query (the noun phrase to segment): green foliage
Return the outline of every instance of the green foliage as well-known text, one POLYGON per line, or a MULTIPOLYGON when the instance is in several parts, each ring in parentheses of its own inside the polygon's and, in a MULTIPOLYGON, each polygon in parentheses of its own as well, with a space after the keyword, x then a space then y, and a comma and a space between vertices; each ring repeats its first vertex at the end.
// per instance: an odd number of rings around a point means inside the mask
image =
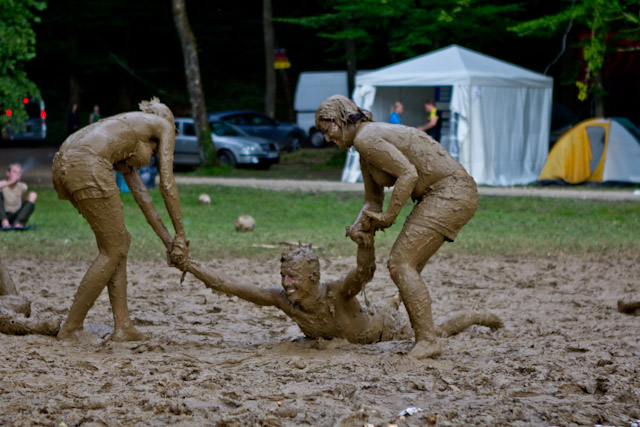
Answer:
POLYGON ((597 97, 604 95, 601 85, 601 75, 610 37, 625 33, 627 37, 640 36, 639 16, 640 0, 582 0, 580 1, 572 1, 571 5, 558 12, 520 23, 509 28, 511 30, 522 36, 532 35, 551 36, 564 29, 571 18, 577 23, 587 26, 591 33, 590 38, 583 43, 583 56, 586 66, 586 72, 583 80, 576 82, 579 100, 585 100, 590 92, 597 97))
MULTIPOLYGON (((274 259, 279 256, 283 241, 312 243, 322 248, 318 251, 321 256, 350 256, 355 254, 355 246, 344 234, 345 226, 352 223, 363 202, 363 193, 318 193, 280 192, 257 189, 210 186, 180 186, 181 205, 185 227, 193 257, 202 260, 244 257, 260 260, 274 259), (238 233, 234 227, 235 219, 245 213, 256 219, 256 229, 250 233, 238 233), (197 200, 200 193, 210 194, 212 205, 199 205, 197 200)), ((566 254, 622 254, 636 256, 640 251, 640 202, 604 202, 523 197, 481 197, 478 211, 460 233, 454 244, 445 244, 439 253, 452 253, 497 256, 556 256, 566 254)), ((67 201, 58 200, 53 189, 36 189, 39 194, 36 210, 30 222, 39 230, 23 232, 0 232, 0 258, 64 259, 90 260, 97 255, 95 239, 87 223, 67 201)), ((165 252, 163 245, 151 229, 130 194, 122 194, 125 221, 132 238, 130 258, 164 262, 165 252)), ((403 209, 395 225, 375 236, 378 256, 387 256, 412 206, 410 202, 403 209)), ((152 189, 151 194, 163 220, 172 229, 158 189, 152 189)))
POLYGON ((409 57, 424 53, 427 49, 445 44, 471 42, 483 37, 487 42, 498 41, 504 35, 505 29, 511 22, 509 16, 520 9, 520 3, 487 2, 476 0, 362 0, 357 2, 346 0, 327 0, 325 4, 329 12, 310 17, 298 18, 279 18, 278 21, 301 25, 322 30, 317 35, 339 42, 352 38, 357 44, 359 59, 372 54, 375 44, 383 40, 392 56, 409 57))
POLYGON ((31 24, 39 22, 39 17, 34 13, 44 10, 46 6, 46 1, 30 0, 0 0, 0 132, 9 126, 12 131, 19 131, 28 117, 22 101, 25 96, 34 97, 41 97, 38 89, 34 83, 29 80, 24 69, 25 63, 34 58, 36 37, 31 24), (4 113, 10 109, 12 113, 11 118, 4 113))

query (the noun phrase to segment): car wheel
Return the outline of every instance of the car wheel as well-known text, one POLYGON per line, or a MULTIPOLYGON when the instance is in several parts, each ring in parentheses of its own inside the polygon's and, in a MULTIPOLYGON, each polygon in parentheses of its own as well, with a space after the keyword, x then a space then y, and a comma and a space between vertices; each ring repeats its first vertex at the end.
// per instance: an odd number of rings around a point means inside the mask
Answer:
POLYGON ((311 131, 310 132, 309 140, 312 147, 317 148, 324 148, 326 145, 326 141, 323 135, 319 130, 315 129, 311 131))
POLYGON ((231 152, 224 150, 218 153, 218 158, 221 164, 225 166, 230 166, 234 168, 236 167, 237 163, 237 162, 234 156, 231 152))
POLYGON ((293 152, 299 150, 301 146, 301 142, 302 138, 300 134, 295 133, 291 133, 287 138, 286 143, 286 150, 290 152, 293 152))

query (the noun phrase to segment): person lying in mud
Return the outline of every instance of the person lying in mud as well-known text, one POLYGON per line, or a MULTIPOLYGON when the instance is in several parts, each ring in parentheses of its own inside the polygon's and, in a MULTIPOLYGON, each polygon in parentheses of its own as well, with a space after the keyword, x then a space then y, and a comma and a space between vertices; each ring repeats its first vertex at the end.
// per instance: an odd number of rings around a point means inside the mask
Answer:
POLYGON ((14 335, 38 334, 47 335, 56 335, 59 330, 60 324, 60 319, 35 319, 31 318, 31 302, 27 299, 19 295, 16 286, 1 260, 0 261, 0 333, 14 335))
POLYGON ((403 302, 407 310, 415 337, 415 344, 410 353, 419 359, 441 354, 441 348, 437 340, 432 317, 429 290, 420 275, 426 264, 445 241, 454 241, 459 231, 475 213, 478 203, 477 189, 474 180, 440 143, 416 128, 373 121, 371 113, 361 109, 351 100, 341 95, 334 95, 323 101, 317 109, 315 117, 316 127, 322 131, 327 141, 333 142, 343 149, 353 148, 360 154, 360 165, 365 191, 364 203, 350 230, 349 236, 357 242, 361 232, 383 230, 394 224, 400 211, 411 198, 415 204, 389 254, 388 267, 392 279, 398 288, 403 302), (384 187, 394 187, 387 208, 383 212, 384 187))
POLYGON ((125 225, 120 194, 113 175, 113 169, 121 172, 132 194, 152 228, 165 244, 169 263, 184 269, 182 262, 188 260, 187 242, 181 216, 180 203, 176 184, 173 175, 173 157, 176 133, 173 114, 167 106, 154 99, 140 103, 141 112, 129 112, 106 118, 83 128, 69 136, 61 146, 53 161, 52 175, 54 187, 60 199, 69 200, 88 222, 95 235, 99 253, 82 279, 65 322, 57 336, 62 339, 78 336, 82 332, 84 319, 103 289, 107 286, 114 319, 113 341, 130 341, 144 339, 143 335, 132 325, 127 305, 127 277, 126 273, 127 255, 131 239, 125 225), (161 193, 175 232, 173 239, 162 221, 137 169, 147 164, 155 153, 158 157, 161 193))
MULTIPOLYGON (((261 306, 275 306, 296 322, 307 338, 343 338, 352 343, 365 344, 410 338, 411 332, 408 324, 400 317, 397 309, 388 304, 372 304, 364 307, 355 297, 373 277, 375 270, 375 253, 372 233, 361 233, 357 254, 357 266, 340 280, 321 283, 319 259, 309 246, 285 248, 281 257, 281 286, 261 287, 236 281, 227 275, 206 267, 196 261, 191 260, 189 270, 209 288, 237 297, 261 306)), ((502 321, 493 314, 481 312, 468 312, 451 318, 437 328, 437 333, 443 338, 460 332, 473 324, 485 325, 493 329, 502 327, 502 321)))

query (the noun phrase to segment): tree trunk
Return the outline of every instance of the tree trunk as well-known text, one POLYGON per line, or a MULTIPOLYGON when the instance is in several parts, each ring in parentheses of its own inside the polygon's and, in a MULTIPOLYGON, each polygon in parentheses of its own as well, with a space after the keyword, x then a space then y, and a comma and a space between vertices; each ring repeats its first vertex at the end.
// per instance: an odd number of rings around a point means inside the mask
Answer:
POLYGON ((274 65, 274 57, 275 47, 274 32, 272 18, 272 4, 271 0, 263 0, 263 30, 264 36, 266 76, 265 99, 265 114, 271 117, 275 117, 276 80, 276 75, 274 65))
POLYGON ((212 140, 210 127, 207 119, 206 110, 200 75, 199 64, 195 39, 189 23, 184 0, 172 0, 173 15, 175 24, 181 44, 184 60, 185 73, 189 94, 192 110, 192 114, 199 144, 201 161, 203 166, 217 165, 219 163, 215 154, 215 147, 212 140))
MULTIPOLYGON (((357 70, 357 58, 355 41, 351 38, 347 38, 345 41, 345 50, 346 62, 348 81, 348 96, 350 99, 352 95, 355 88, 355 77, 357 70)), ((343 24, 345 30, 351 30, 351 25, 350 20, 346 19, 343 24)))
POLYGON ((288 70, 284 69, 280 69, 279 72, 281 79, 284 91, 287 104, 288 116, 288 121, 292 122, 296 122, 295 111, 293 107, 293 96, 292 96, 290 84, 288 76, 288 70))
POLYGON ((602 82, 601 74, 600 69, 597 75, 596 75, 594 87, 594 105, 595 109, 594 113, 594 117, 598 117, 601 118, 605 117, 605 107, 604 109, 605 91, 602 82))

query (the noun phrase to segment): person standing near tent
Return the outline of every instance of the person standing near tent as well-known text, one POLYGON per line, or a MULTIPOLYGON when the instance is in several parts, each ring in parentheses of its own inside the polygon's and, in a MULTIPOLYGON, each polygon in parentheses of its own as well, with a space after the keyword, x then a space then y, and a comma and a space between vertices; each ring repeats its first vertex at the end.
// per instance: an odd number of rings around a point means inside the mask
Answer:
POLYGON ((420 130, 424 131, 434 139, 439 142, 441 138, 441 129, 442 125, 438 110, 435 106, 433 99, 429 99, 424 105, 427 116, 428 121, 425 125, 417 127, 420 130))
POLYGON ((362 245, 362 232, 382 230, 391 226, 410 197, 416 204, 407 219, 389 255, 388 266, 392 280, 397 286, 408 313, 415 336, 415 344, 410 354, 418 358, 432 357, 441 353, 441 347, 437 341, 431 310, 431 302, 428 290, 420 275, 427 262, 445 241, 453 241, 459 231, 475 213, 478 203, 478 196, 475 182, 458 162, 436 141, 416 128, 372 122, 371 112, 359 109, 354 102, 341 95, 335 95, 326 99, 315 112, 316 127, 323 132, 326 140, 333 142, 343 149, 353 147, 360 155, 360 163, 365 189, 365 202, 348 233, 353 240, 362 245), (393 186, 393 190, 386 212, 383 212, 384 188, 393 186))
POLYGON ((402 124, 400 116, 403 112, 403 104, 398 101, 393 104, 393 110, 391 114, 390 115, 388 122, 392 124, 402 124))

